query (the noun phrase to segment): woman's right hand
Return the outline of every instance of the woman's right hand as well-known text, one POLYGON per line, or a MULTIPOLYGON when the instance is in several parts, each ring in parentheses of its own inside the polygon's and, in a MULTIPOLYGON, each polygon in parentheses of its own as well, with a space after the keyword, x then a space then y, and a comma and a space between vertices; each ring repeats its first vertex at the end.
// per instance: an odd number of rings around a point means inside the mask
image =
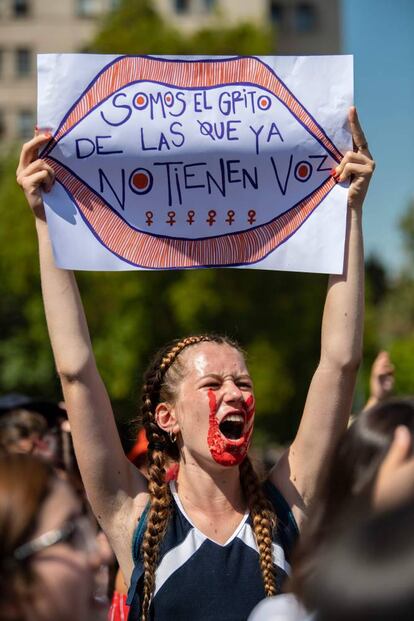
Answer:
POLYGON ((375 169, 375 164, 370 153, 366 139, 358 118, 356 109, 353 105, 349 110, 348 119, 353 141, 354 151, 347 151, 340 163, 335 169, 336 173, 335 178, 340 184, 349 179, 350 184, 348 192, 348 206, 353 209, 361 209, 365 198, 372 175, 375 169))
POLYGON ((38 149, 50 141, 51 133, 37 135, 22 146, 19 163, 16 173, 17 182, 22 188, 25 194, 27 200, 36 218, 44 220, 45 218, 43 201, 41 191, 49 192, 54 182, 55 176, 53 169, 43 160, 38 157, 38 149))

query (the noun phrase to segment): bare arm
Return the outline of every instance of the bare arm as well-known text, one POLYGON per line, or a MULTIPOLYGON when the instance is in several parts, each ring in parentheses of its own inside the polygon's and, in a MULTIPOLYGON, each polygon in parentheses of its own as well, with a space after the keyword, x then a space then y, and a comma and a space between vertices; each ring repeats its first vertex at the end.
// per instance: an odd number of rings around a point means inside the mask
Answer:
POLYGON ((23 147, 17 175, 18 180, 35 215, 39 247, 40 266, 43 297, 50 339, 70 421, 76 454, 87 494, 96 515, 109 537, 127 578, 132 564, 130 544, 136 518, 146 501, 146 482, 141 474, 127 459, 122 448, 108 395, 96 366, 85 316, 76 282, 72 272, 56 268, 53 257, 40 191, 40 185, 48 192, 53 182, 53 172, 44 161, 37 159, 37 150, 46 140, 39 135, 23 147))
MULTIPOLYGON (((345 251, 344 275, 330 277, 324 310, 322 324, 320 361, 311 382, 298 432, 291 446, 271 473, 270 477, 286 497, 299 524, 304 517, 306 509, 314 494, 319 477, 331 456, 332 451, 339 436, 346 428, 351 409, 356 377, 361 358, 364 308, 364 272, 362 230, 362 205, 374 166, 366 146, 354 152, 348 152, 337 169, 341 182, 353 175, 348 196, 348 221, 345 251)), ((349 118, 355 145, 367 145, 356 115, 356 110, 351 108, 349 118)))

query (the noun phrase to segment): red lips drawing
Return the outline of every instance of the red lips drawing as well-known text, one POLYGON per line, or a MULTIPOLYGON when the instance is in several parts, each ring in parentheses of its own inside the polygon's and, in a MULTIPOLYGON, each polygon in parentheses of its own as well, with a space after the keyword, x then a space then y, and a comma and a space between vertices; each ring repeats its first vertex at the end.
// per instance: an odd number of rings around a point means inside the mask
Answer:
MULTIPOLYGON (((130 220, 125 207, 125 186, 120 191, 101 168, 100 173, 100 187, 93 187, 59 155, 59 145, 94 112, 99 113, 99 105, 118 95, 116 113, 128 113, 123 97, 132 83, 138 92, 133 102, 134 113, 147 106, 145 84, 163 85, 163 105, 177 119, 171 118, 172 132, 158 148, 182 144, 183 133, 178 115, 172 106, 180 101, 179 94, 197 90, 198 94, 236 86, 244 93, 254 87, 259 95, 254 104, 258 113, 267 115, 273 100, 283 107, 319 149, 314 166, 328 158, 336 164, 343 156, 324 131, 268 65, 254 57, 239 57, 216 60, 171 60, 163 58, 123 55, 103 68, 67 113, 42 155, 55 172, 57 181, 64 187, 95 237, 106 249, 129 264, 148 269, 192 268, 202 266, 217 266, 246 265, 258 262, 293 235, 324 199, 337 183, 329 173, 332 165, 321 168, 316 187, 307 188, 306 183, 312 171, 312 160, 289 163, 289 171, 303 189, 303 196, 285 207, 281 213, 260 218, 255 204, 251 203, 241 212, 235 204, 228 204, 220 216, 213 199, 207 212, 201 215, 196 200, 188 208, 183 203, 176 168, 180 168, 187 187, 198 188, 196 174, 204 174, 204 183, 212 195, 215 190, 220 201, 223 193, 216 177, 205 172, 200 161, 191 170, 180 161, 159 165, 157 172, 168 179, 169 194, 161 229, 156 227, 157 215, 152 202, 145 202, 153 189, 155 169, 140 163, 123 175, 122 181, 135 201, 140 201, 140 225, 130 220), (186 237, 176 232, 176 223, 182 221, 190 232, 197 227, 201 234, 186 237), (220 217, 227 228, 217 232, 216 227, 220 217)), ((245 184, 252 191, 256 189, 257 181, 252 171, 239 166, 235 157, 221 154, 220 131, 227 131, 228 144, 237 137, 237 121, 204 125, 194 113, 201 133, 211 131, 207 138, 220 155, 219 163, 227 179, 245 184)), ((78 158, 86 158, 85 149, 94 149, 104 156, 102 161, 116 161, 118 151, 107 147, 109 136, 96 136, 96 144, 78 137, 76 144, 78 158)), ((275 175, 282 195, 287 191, 272 159, 275 175)), ((141 129, 141 148, 149 151, 156 148, 146 143, 141 129)), ((117 130, 117 119, 108 123, 117 130)))

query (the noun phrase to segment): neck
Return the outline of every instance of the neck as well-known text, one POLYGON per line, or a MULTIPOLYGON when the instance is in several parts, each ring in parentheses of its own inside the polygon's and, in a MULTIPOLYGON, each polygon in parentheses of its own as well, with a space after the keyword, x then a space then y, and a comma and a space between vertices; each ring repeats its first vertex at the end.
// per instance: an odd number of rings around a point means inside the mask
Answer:
POLYGON ((177 481, 177 490, 181 500, 199 510, 210 514, 232 512, 237 511, 243 513, 246 507, 240 483, 240 473, 238 467, 234 467, 207 471, 195 463, 184 463, 181 460, 177 481))

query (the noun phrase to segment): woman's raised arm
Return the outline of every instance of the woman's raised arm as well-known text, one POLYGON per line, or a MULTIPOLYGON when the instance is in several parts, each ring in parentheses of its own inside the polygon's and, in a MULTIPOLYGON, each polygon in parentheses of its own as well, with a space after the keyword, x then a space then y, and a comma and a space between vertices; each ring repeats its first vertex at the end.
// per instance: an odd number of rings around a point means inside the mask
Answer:
POLYGON ((321 350, 320 361, 311 382, 303 414, 297 434, 292 444, 270 475, 273 482, 278 486, 289 502, 298 521, 304 517, 306 509, 313 497, 319 477, 327 465, 337 438, 346 428, 351 409, 357 373, 362 355, 362 345, 364 310, 364 265, 362 231, 362 206, 375 165, 369 152, 365 137, 359 123, 355 108, 350 108, 349 121, 354 143, 354 151, 346 154, 336 170, 339 183, 351 178, 348 196, 348 221, 343 275, 330 277, 322 321, 321 350))
POLYGON ((146 480, 141 474, 126 458, 121 444, 108 395, 96 366, 85 316, 74 274, 66 270, 58 269, 55 265, 44 212, 41 190, 49 191, 54 181, 53 170, 37 155, 38 149, 51 138, 46 135, 38 135, 23 146, 17 173, 17 181, 23 189, 35 216, 38 237, 42 291, 48 328, 57 370, 60 378, 73 436, 74 445, 85 488, 95 514, 109 537, 127 578, 132 567, 130 543, 137 517, 144 507, 146 500, 146 480))

